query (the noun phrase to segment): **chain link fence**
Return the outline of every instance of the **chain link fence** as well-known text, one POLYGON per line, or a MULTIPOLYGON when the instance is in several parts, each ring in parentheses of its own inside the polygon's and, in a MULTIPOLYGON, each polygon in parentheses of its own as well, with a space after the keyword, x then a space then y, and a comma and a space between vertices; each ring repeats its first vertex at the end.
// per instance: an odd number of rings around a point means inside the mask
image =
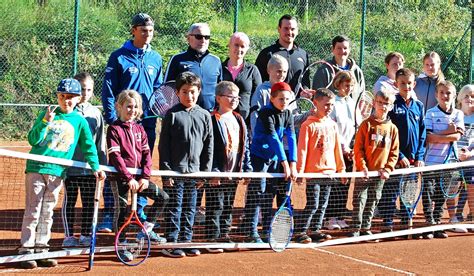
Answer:
MULTIPOLYGON (((422 57, 426 52, 437 51, 448 66, 445 72, 447 77, 459 87, 469 82, 470 54, 470 29, 472 14, 470 1, 403 1, 367 0, 365 14, 363 10, 363 1, 313 0, 134 0, 1 0, 0 6, 0 103, 29 103, 40 104, 55 103, 55 91, 57 83, 60 79, 73 76, 76 61, 78 71, 86 71, 92 74, 96 82, 94 104, 100 104, 100 93, 105 66, 110 53, 121 46, 130 36, 129 30, 131 17, 138 12, 146 12, 156 20, 156 31, 152 45, 163 57, 166 65, 171 56, 186 49, 185 31, 193 22, 207 22, 211 25, 212 37, 210 50, 222 59, 226 59, 228 39, 235 28, 248 34, 251 40, 251 48, 247 55, 247 60, 253 63, 260 50, 276 41, 278 37, 277 29, 278 19, 285 13, 296 15, 300 21, 300 31, 296 42, 307 51, 312 61, 331 57, 331 40, 335 35, 342 34, 352 39, 351 57, 361 64, 361 46, 363 50, 363 69, 366 79, 367 89, 371 89, 378 77, 386 73, 383 60, 389 51, 399 51, 405 55, 407 67, 420 71, 422 66, 422 57), (78 13, 78 32, 77 51, 75 56, 75 34, 74 24, 76 6, 78 13), (365 44, 361 45, 361 26, 365 19, 365 44)), ((37 107, 27 110, 10 106, 0 105, 1 139, 23 139, 33 120, 37 107), (24 123, 15 123, 21 116, 24 123), (14 134, 4 130, 15 130, 14 134)))

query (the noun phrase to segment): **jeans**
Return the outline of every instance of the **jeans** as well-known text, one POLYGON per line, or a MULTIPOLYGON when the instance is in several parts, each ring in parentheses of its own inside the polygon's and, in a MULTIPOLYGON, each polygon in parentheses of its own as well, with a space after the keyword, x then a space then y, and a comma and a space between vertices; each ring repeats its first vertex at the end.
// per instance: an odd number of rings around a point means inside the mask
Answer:
POLYGON ((237 186, 236 180, 231 180, 231 183, 221 183, 221 186, 215 187, 207 186, 205 195, 206 197, 206 219, 207 237, 211 240, 217 239, 230 233, 232 222, 232 212, 237 186))
MULTIPOLYGON (((438 223, 441 219, 444 211, 442 206, 445 204, 446 200, 440 186, 440 176, 431 175, 431 176, 424 177, 423 186, 422 199, 423 207, 423 211, 425 218, 426 222, 431 225, 438 223)), ((450 174, 447 171, 446 174, 450 174)))
MULTIPOLYGON (((389 227, 393 227, 393 218, 397 209, 396 206, 397 199, 399 195, 400 176, 399 176, 388 179, 390 180, 386 181, 383 187, 382 194, 379 205, 379 210, 380 214, 383 219, 384 226, 389 227)), ((403 215, 402 220, 408 222, 408 215, 403 215)), ((401 202, 402 209, 405 209, 403 203, 401 202)), ((407 214, 405 211, 403 214, 407 214)))
POLYGON ((168 242, 191 242, 193 234, 194 217, 196 210, 196 201, 197 195, 196 182, 188 178, 187 179, 179 178, 174 178, 174 183, 172 187, 163 187, 170 197, 167 209, 165 219, 166 224, 165 233, 168 242))
POLYGON ((355 184, 354 197, 354 202, 353 223, 353 227, 355 231, 359 231, 360 229, 369 230, 371 227, 371 222, 373 217, 374 211, 382 195, 382 191, 384 184, 384 180, 378 178, 371 178, 365 182, 363 179, 358 179, 355 184))
POLYGON ((298 221, 297 232, 307 233, 308 229, 315 231, 319 231, 322 227, 323 220, 325 215, 326 208, 327 208, 330 196, 332 185, 335 185, 334 181, 330 180, 322 179, 307 179, 306 186, 306 205, 304 209, 300 215, 298 221))

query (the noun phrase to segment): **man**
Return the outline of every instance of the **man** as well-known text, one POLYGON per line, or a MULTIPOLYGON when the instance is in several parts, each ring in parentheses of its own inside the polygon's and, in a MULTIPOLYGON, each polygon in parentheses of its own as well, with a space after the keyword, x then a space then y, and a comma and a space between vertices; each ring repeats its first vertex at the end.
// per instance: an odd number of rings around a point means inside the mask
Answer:
MULTIPOLYGON (((352 99, 357 100, 359 95, 365 88, 365 81, 363 73, 360 67, 356 63, 354 59, 349 58, 350 50, 350 40, 345 36, 338 35, 332 39, 332 49, 333 57, 325 61, 332 65, 336 73, 340 71, 350 71, 356 77, 356 82, 352 91, 352 99)), ((324 64, 315 74, 313 78, 313 89, 325 87, 332 81, 332 77, 329 68, 324 64)), ((329 88, 334 92, 336 92, 332 84, 329 88)))
POLYGON ((189 71, 197 75, 202 81, 202 90, 198 100, 197 104, 206 110, 211 111, 214 109, 215 101, 215 88, 218 82, 222 81, 222 70, 220 58, 210 53, 208 49, 211 36, 210 33, 210 29, 207 23, 193 23, 190 27, 186 35, 187 40, 189 45, 187 50, 172 57, 169 63, 165 76, 165 81, 175 80, 178 75, 183 72, 189 71))
POLYGON ((296 18, 287 14, 280 17, 278 25, 279 39, 272 45, 262 50, 257 57, 255 64, 259 70, 262 77, 262 82, 270 80, 267 70, 267 64, 273 54, 278 54, 286 58, 289 64, 289 68, 285 82, 289 84, 294 92, 297 93, 300 91, 295 91, 298 81, 299 76, 303 73, 304 69, 308 67, 309 63, 309 57, 305 50, 299 47, 295 42, 295 40, 298 34, 298 24, 296 18))
MULTIPOLYGON (((153 115, 149 108, 149 100, 152 94, 163 82, 162 63, 162 58, 160 54, 151 49, 150 43, 153 38, 154 32, 154 21, 148 14, 142 13, 138 13, 132 19, 130 32, 134 38, 125 42, 122 47, 113 52, 109 58, 105 72, 105 76, 102 89, 102 102, 104 109, 104 118, 107 124, 112 124, 117 118, 115 107, 116 98, 121 91, 127 89, 131 89, 136 91, 141 95, 143 102, 143 118, 153 115)), ((148 144, 152 154, 156 138, 156 118, 146 118, 141 122, 144 128, 148 138, 148 144)), ((106 211, 103 222, 98 227, 99 231, 112 232, 113 206, 106 206, 106 211)), ((138 211, 141 218, 146 219, 143 209, 147 204, 147 199, 144 197, 139 197, 138 202, 139 207, 138 211)), ((104 197, 111 196, 110 185, 105 184, 104 197)))

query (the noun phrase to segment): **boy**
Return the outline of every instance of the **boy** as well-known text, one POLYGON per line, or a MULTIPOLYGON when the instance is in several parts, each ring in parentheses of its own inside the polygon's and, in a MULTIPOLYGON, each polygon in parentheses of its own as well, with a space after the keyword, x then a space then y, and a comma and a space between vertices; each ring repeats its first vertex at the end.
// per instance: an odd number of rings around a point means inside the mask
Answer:
MULTIPOLYGON (((424 120, 424 108, 422 102, 413 98, 415 85, 416 85, 414 72, 406 68, 401 68, 395 74, 395 86, 399 92, 395 96, 394 106, 388 115, 392 122, 397 126, 399 133, 399 153, 397 165, 398 168, 408 168, 411 166, 419 167, 424 166, 424 162, 426 131, 424 120)), ((393 228, 393 217, 395 213, 399 187, 399 181, 391 179, 384 184, 382 195, 379 208, 384 225, 383 232, 391 232, 393 228)), ((403 211, 402 223, 408 223, 408 218, 403 211)))
MULTIPOLYGON (((329 117, 333 109, 335 101, 335 96, 333 92, 324 88, 317 89, 313 97, 313 102, 316 107, 315 114, 308 117, 301 127, 298 140, 298 158, 297 169, 299 173, 320 173, 329 174, 343 172, 345 171, 344 159, 337 126, 335 122, 329 117)), ((310 226, 313 231, 313 238, 317 242, 331 238, 331 236, 321 232, 322 225, 331 190, 331 186, 336 184, 334 180, 330 179, 307 179, 306 186, 306 205, 301 215, 296 228, 298 233, 297 241, 301 243, 309 243, 313 240, 308 234, 310 226)), ((300 184, 302 180, 297 180, 300 184)), ((345 184, 345 178, 342 183, 345 184)))
MULTIPOLYGON (((426 142, 427 144, 425 160, 426 165, 443 164, 449 157, 449 153, 453 154, 449 147, 457 148, 456 143, 464 133, 464 116, 461 110, 454 108, 454 102, 456 95, 456 90, 454 85, 448 81, 441 81, 436 88, 436 95, 437 105, 429 109, 426 113, 425 121, 427 136, 426 142)), ((424 178, 424 184, 422 196, 423 206, 423 210, 426 221, 429 225, 440 224, 443 213, 443 206, 446 201, 441 190, 440 183, 440 174, 432 176, 428 176, 424 178)), ((432 234, 435 238, 447 238, 448 236, 444 230, 436 231, 432 234)), ((424 236, 427 237, 432 233, 425 233, 424 236)))
MULTIPOLYGON (((234 111, 238 106, 240 97, 238 86, 229 81, 222 81, 216 87, 216 95, 217 109, 211 114, 214 134, 214 149, 213 164, 212 168, 213 172, 251 172, 248 137, 247 128, 243 117, 238 113, 234 111)), ((234 179, 224 181, 217 178, 213 178, 206 189, 206 227, 208 227, 208 238, 213 241, 231 242, 229 235, 232 222, 232 209, 238 180, 234 179)), ((207 249, 212 253, 221 253, 223 249, 207 249)))
MULTIPOLYGON (((177 95, 180 102, 169 110, 163 121, 160 137, 159 151, 160 159, 160 170, 170 170, 182 173, 189 173, 201 171, 210 171, 212 166, 213 146, 213 132, 211 114, 196 104, 201 88, 201 80, 194 73, 188 72, 180 73, 176 80, 177 95)), ((166 232, 168 242, 191 242, 193 233, 193 227, 196 208, 197 189, 203 186, 204 182, 188 178, 163 178, 163 187, 170 197, 165 219, 167 225, 166 232)), ((200 256, 200 251, 196 249, 166 249, 161 251, 165 256, 178 258, 186 256, 200 256)))
POLYGON ((381 197, 384 183, 389 177, 390 173, 394 170, 398 158, 399 150, 398 128, 386 117, 392 107, 395 97, 392 93, 385 91, 380 91, 376 93, 374 100, 374 112, 368 119, 362 122, 356 135, 355 142, 354 151, 356 171, 362 171, 366 177, 365 179, 357 178, 355 183, 353 204, 354 208, 353 217, 353 231, 349 236, 356 237, 363 235, 372 235, 370 229, 375 207, 376 207, 381 197), (378 171, 379 178, 369 179, 367 178, 368 171, 378 171))
MULTIPOLYGON (((283 171, 286 180, 296 180, 296 139, 294 129, 293 117, 288 108, 289 103, 293 97, 293 93, 290 86, 286 83, 282 82, 277 82, 271 87, 270 103, 262 108, 259 113, 258 119, 254 129, 250 152, 252 166, 255 172, 279 172, 283 171), (287 155, 284 150, 283 137, 287 137, 289 149, 287 155)), ((244 227, 250 227, 248 241, 258 243, 263 242, 257 230, 257 225, 259 216, 259 207, 262 207, 263 219, 263 230, 265 237, 268 233, 272 215, 272 204, 274 195, 277 194, 277 204, 282 205, 284 198, 284 193, 279 186, 281 186, 278 179, 274 179, 266 186, 266 179, 263 177, 259 183, 251 182, 248 187, 245 209, 245 214, 244 227)))
MULTIPOLYGON (((65 200, 63 200, 63 209, 62 213, 65 235, 63 246, 67 247, 74 246, 89 246, 91 241, 91 225, 92 221, 94 200, 96 181, 90 170, 74 167, 70 167, 67 172, 67 176, 65 180, 65 200), (81 220, 81 234, 78 240, 74 235, 75 207, 79 191, 80 191, 82 207, 81 220)), ((94 80, 90 74, 83 72, 73 77, 80 82, 82 88, 80 101, 76 107, 76 112, 85 118, 91 131, 92 137, 98 153, 99 161, 102 164, 106 164, 105 144, 104 133, 104 120, 100 110, 92 105, 89 101, 93 95, 94 87, 94 80)), ((72 160, 84 161, 84 157, 80 148, 76 147, 72 160)))
POLYGON ((257 87, 251 98, 250 109, 251 110, 250 125, 252 132, 255 128, 258 116, 258 111, 265 106, 269 104, 271 88, 275 83, 280 82, 284 82, 287 75, 289 65, 287 60, 283 57, 281 55, 275 54, 270 59, 267 65, 267 71, 269 76, 269 80, 262 83, 257 87))
MULTIPOLYGON (((74 148, 79 144, 85 158, 92 168, 94 176, 99 179, 105 179, 105 173, 99 169, 99 163, 96 149, 87 121, 73 110, 81 98, 81 87, 78 81, 74 79, 63 79, 59 84, 57 90, 58 107, 49 106, 46 111, 39 115, 28 135, 28 140, 32 148, 30 153, 67 159, 71 159, 74 153, 74 148)), ((27 160, 25 182, 26 190, 26 205, 22 225, 20 254, 29 254, 44 251, 36 247, 47 247, 51 236, 51 229, 53 222, 53 211, 58 199, 65 174, 65 167, 59 165, 27 160)), ((53 259, 36 260, 20 262, 21 268, 32 269, 38 266, 51 267, 57 266, 57 261, 53 259)))

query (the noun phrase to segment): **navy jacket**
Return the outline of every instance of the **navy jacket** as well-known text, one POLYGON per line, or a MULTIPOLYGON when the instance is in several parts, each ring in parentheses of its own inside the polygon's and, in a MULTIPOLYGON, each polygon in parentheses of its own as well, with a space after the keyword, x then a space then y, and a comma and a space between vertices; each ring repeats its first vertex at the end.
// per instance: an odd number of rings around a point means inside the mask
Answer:
POLYGON ((424 160, 425 151, 426 129, 424 121, 424 115, 425 113, 423 103, 420 101, 412 98, 409 105, 407 106, 404 99, 397 93, 393 108, 388 114, 389 117, 393 124, 397 126, 399 134, 399 161, 405 157, 411 160, 417 161, 424 160))
POLYGON ((202 82, 202 89, 197 104, 208 111, 213 111, 215 104, 215 87, 222 79, 222 68, 220 59, 207 51, 203 54, 198 54, 198 52, 189 47, 188 47, 187 51, 174 55, 169 61, 165 76, 165 81, 175 80, 179 74, 186 71, 190 71, 200 77, 202 82))
POLYGON ((423 73, 415 79, 416 81, 416 85, 414 89, 416 93, 417 98, 423 103, 425 110, 425 112, 431 108, 437 105, 437 101, 435 96, 436 90, 436 86, 437 78, 432 78, 427 76, 423 73))
MULTIPOLYGON (((105 72, 105 76, 102 89, 102 102, 104 109, 104 118, 107 123, 111 124, 118 118, 115 109, 115 104, 116 98, 121 91, 127 89, 131 89, 135 90, 142 96, 143 104, 144 117, 152 115, 148 107, 148 103, 153 91, 157 89, 163 82, 162 65, 162 57, 157 52, 152 50, 149 44, 145 50, 134 47, 132 40, 129 40, 120 48, 112 53, 109 58, 105 72)), ((155 125, 156 119, 154 120, 144 120, 142 124, 146 127, 155 125)))

